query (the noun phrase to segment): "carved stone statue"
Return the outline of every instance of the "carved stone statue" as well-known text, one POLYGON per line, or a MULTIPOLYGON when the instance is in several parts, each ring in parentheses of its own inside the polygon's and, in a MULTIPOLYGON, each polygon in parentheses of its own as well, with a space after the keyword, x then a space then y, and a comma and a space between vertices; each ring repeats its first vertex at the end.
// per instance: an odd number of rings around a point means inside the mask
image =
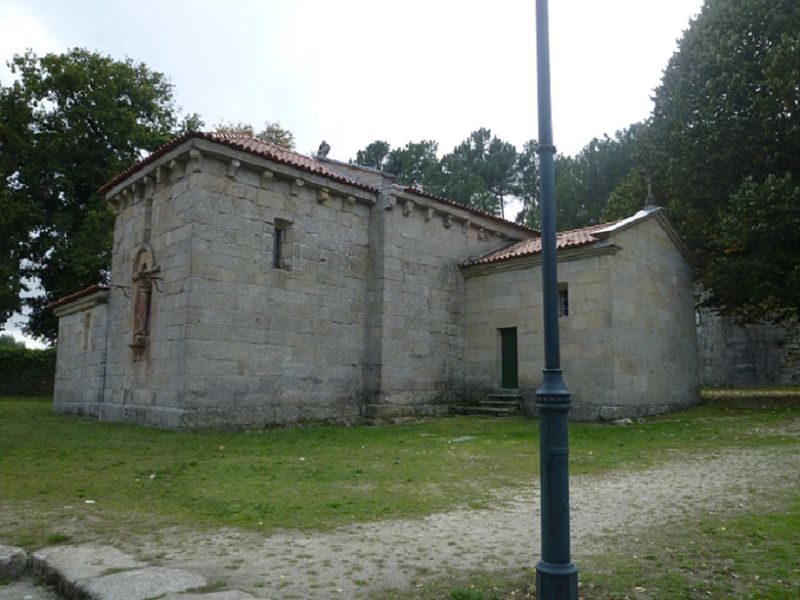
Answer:
POLYGON ((159 271, 159 267, 148 268, 148 263, 144 259, 140 265, 138 271, 133 275, 134 289, 133 332, 132 348, 141 350, 146 346, 149 336, 150 309, 155 276, 159 271))

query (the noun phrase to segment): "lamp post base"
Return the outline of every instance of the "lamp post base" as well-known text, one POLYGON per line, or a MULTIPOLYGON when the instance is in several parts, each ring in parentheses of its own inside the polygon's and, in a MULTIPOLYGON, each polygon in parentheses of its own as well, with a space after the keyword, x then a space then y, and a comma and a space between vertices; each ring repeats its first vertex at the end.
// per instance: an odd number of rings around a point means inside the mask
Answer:
POLYGON ((537 598, 552 600, 578 600, 578 569, 571 563, 559 565, 539 561, 536 566, 536 586, 537 598))

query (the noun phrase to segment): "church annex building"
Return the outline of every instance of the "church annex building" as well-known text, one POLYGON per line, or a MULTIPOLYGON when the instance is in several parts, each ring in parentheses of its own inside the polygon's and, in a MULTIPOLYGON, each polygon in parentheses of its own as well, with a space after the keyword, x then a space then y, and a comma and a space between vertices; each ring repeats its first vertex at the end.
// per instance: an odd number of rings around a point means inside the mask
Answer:
MULTIPOLYGON (((454 202, 395 184, 388 174, 323 158, 310 158, 253 138, 227 134, 189 133, 174 140, 102 187, 115 216, 111 284, 92 286, 50 305, 59 319, 55 411, 174 428, 246 427, 315 422, 351 423, 447 413, 452 403, 473 401, 503 390, 519 390, 530 413, 543 364, 540 240, 536 231, 454 202)), ((558 234, 560 324, 564 377, 573 395, 573 418, 607 419, 656 413, 692 404, 697 398, 698 374, 691 258, 662 211, 651 206, 624 220, 558 234)))

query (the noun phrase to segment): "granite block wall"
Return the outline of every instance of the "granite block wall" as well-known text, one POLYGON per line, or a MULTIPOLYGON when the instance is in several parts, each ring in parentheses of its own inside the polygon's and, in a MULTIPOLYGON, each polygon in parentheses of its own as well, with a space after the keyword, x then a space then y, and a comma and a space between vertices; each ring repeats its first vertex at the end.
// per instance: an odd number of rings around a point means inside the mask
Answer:
POLYGON ((310 422, 355 422, 360 418, 364 392, 364 351, 369 253, 368 231, 370 206, 364 202, 353 202, 343 195, 325 194, 321 201, 319 188, 276 177, 264 184, 259 171, 241 168, 232 177, 225 162, 206 157, 202 171, 190 177, 193 230, 186 321, 185 381, 177 401, 183 412, 183 427, 256 426, 310 422), (276 227, 282 231, 279 265, 274 254, 276 227))
POLYGON ((800 384, 800 326, 795 323, 774 324, 768 323, 739 325, 732 318, 724 317, 708 309, 702 309, 697 312, 697 334, 699 346, 699 364, 701 383, 705 385, 718 386, 768 386, 800 384))
POLYGON ((449 404, 463 397, 465 374, 464 358, 465 298, 464 277, 458 265, 469 258, 483 254, 527 235, 518 228, 479 217, 456 207, 445 209, 434 201, 411 194, 384 194, 373 212, 370 225, 373 231, 371 252, 373 272, 368 305, 369 315, 368 366, 369 378, 368 417, 375 419, 447 413, 449 404))
MULTIPOLYGON (((466 397, 473 402, 491 393, 501 391, 501 328, 517 328, 519 387, 527 412, 531 414, 544 363, 543 322, 541 288, 541 270, 539 256, 499 266, 467 269, 466 290, 467 298, 465 344, 466 397)), ((567 288, 569 297, 569 315, 559 318, 562 367, 575 406, 585 403, 610 403, 613 398, 613 366, 608 359, 612 338, 608 326, 611 319, 609 272, 613 256, 601 255, 586 257, 562 255, 558 265, 558 283, 567 288)))
MULTIPOLYGON (((611 243, 597 249, 559 251, 558 283, 568 291, 568 315, 559 318, 561 361, 565 381, 572 394, 572 417, 581 420, 613 419, 661 412, 687 405, 697 400, 698 380, 693 315, 692 268, 655 218, 650 219, 615 234, 611 243)), ((518 334, 519 384, 527 412, 531 413, 544 362, 540 256, 533 256, 496 264, 466 268, 465 347, 466 397, 472 401, 501 390, 501 328, 516 327, 518 334)))
MULTIPOLYGON (((699 390, 699 376, 697 368, 697 344, 694 322, 693 268, 654 217, 620 232, 612 239, 624 249, 615 257, 615 268, 612 272, 612 318, 615 403, 599 410, 597 414, 602 418, 615 418, 621 416, 637 416, 685 407, 697 401, 699 390)), ((595 407, 585 407, 591 416, 595 407)))
POLYGON ((97 407, 100 420, 127 421, 170 427, 181 427, 182 412, 177 402, 179 393, 185 383, 186 319, 189 287, 190 263, 190 247, 193 230, 190 184, 184 163, 173 162, 170 169, 165 167, 155 174, 141 178, 138 182, 120 192, 115 201, 116 214, 112 259, 112 282, 108 303, 108 314, 106 383, 102 401, 97 407), (137 256, 144 251, 148 252, 154 266, 159 269, 151 298, 148 345, 139 354, 132 348, 135 287, 133 278, 137 256))
POLYGON ((59 314, 58 350, 54 388, 54 411, 61 413, 87 415, 97 415, 103 396, 105 387, 107 306, 104 302, 107 294, 103 293, 100 304, 93 302, 75 306, 70 310, 59 314))

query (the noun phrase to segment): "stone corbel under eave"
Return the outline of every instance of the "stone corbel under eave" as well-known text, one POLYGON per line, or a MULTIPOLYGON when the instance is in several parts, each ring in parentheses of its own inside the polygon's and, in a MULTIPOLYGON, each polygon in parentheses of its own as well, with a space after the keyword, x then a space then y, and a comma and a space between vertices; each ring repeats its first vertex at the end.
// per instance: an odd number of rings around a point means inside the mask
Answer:
POLYGON ((261 173, 259 181, 260 187, 265 190, 269 189, 270 185, 274 182, 274 175, 273 171, 266 169, 261 173))
POLYGON ((203 155, 201 151, 196 148, 191 148, 188 153, 189 159, 187 166, 187 173, 193 173, 200 172, 202 168, 203 155))
POLYGON ((304 186, 305 182, 303 179, 297 178, 291 182, 290 189, 290 194, 293 196, 298 196, 300 192, 300 188, 304 186))
POLYGON ((234 159, 227 162, 226 175, 229 179, 236 180, 236 174, 238 170, 241 166, 241 161, 234 159))
POLYGON ((345 211, 351 211, 353 207, 356 203, 356 198, 350 195, 346 195, 348 196, 343 197, 342 204, 342 209, 345 211))
POLYGON ((397 203, 397 197, 390 193, 386 192, 382 192, 380 197, 380 201, 384 210, 389 211, 393 210, 397 203))

